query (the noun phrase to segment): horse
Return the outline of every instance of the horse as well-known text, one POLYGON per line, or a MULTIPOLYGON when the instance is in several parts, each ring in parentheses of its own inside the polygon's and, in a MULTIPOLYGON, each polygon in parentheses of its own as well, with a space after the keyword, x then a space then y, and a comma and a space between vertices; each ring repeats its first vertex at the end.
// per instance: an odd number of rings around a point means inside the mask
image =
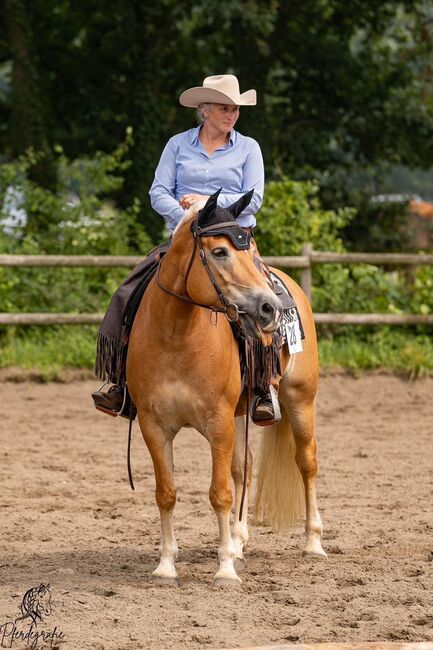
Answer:
MULTIPOLYGON (((171 246, 149 286, 137 312, 130 335, 126 374, 129 391, 136 406, 140 428, 153 462, 162 535, 159 564, 152 575, 156 582, 179 584, 175 562, 178 551, 173 522, 176 492, 173 474, 173 440, 183 426, 193 427, 209 441, 212 460, 212 471, 209 495, 219 526, 219 566, 214 578, 215 585, 233 585, 241 582, 235 569, 244 564, 244 553, 249 537, 247 522, 248 496, 252 475, 252 455, 248 448, 248 462, 244 464, 245 444, 244 418, 246 402, 241 383, 239 352, 230 321, 240 319, 245 331, 268 345, 281 320, 282 306, 256 262, 254 241, 235 221, 251 200, 251 191, 225 210, 217 205, 218 191, 205 202, 195 203, 185 214, 173 233, 171 246), (231 475, 235 486, 234 524, 231 532, 230 519, 232 504, 231 475), (246 490, 242 511, 241 506, 245 466, 247 467, 246 490)), ((294 281, 280 271, 275 271, 292 293, 299 311, 305 335, 303 352, 292 355, 283 354, 283 372, 279 387, 279 398, 282 414, 281 422, 265 429, 258 479, 256 514, 258 519, 269 523, 279 530, 286 529, 306 511, 304 556, 326 556, 321 544, 322 524, 316 501, 316 444, 314 434, 314 406, 318 383, 319 366, 314 321, 308 300, 294 281)))
POLYGON ((51 615, 51 598, 50 585, 45 585, 41 583, 40 585, 32 588, 27 591, 24 596, 20 608, 23 615, 15 620, 15 624, 21 621, 26 621, 30 619, 29 623, 36 626, 43 621, 43 617, 51 615))

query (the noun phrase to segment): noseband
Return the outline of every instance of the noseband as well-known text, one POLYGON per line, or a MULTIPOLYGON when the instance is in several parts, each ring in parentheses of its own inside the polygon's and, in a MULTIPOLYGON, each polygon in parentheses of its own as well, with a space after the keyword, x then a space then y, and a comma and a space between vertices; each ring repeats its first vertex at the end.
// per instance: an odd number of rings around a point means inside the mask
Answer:
POLYGON ((181 295, 162 285, 160 275, 162 260, 159 265, 157 273, 157 283, 160 289, 190 304, 204 308, 214 312, 219 312, 224 313, 230 322, 238 322, 240 314, 245 312, 240 311, 237 305, 228 301, 218 284, 209 266, 203 245, 202 238, 204 236, 219 235, 228 236, 234 244, 236 248, 245 250, 250 247, 251 234, 246 231, 242 232, 246 234, 238 235, 242 241, 236 242, 235 233, 229 230, 236 228, 237 232, 241 230, 240 226, 234 221, 230 221, 214 224, 201 228, 198 224, 198 217, 192 222, 191 229, 194 239, 194 245, 185 278, 185 289, 187 296, 181 295), (188 296, 187 285, 188 279, 196 253, 197 249, 199 250, 199 257, 214 288, 223 306, 224 307, 218 307, 204 303, 200 303, 193 300, 188 296))

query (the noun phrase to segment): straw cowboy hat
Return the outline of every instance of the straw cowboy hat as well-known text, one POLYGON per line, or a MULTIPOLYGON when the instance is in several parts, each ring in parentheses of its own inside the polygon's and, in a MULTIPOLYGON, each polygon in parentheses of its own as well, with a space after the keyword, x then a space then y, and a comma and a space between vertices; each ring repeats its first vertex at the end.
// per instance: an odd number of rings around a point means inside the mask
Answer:
POLYGON ((202 87, 193 87, 183 92, 179 98, 180 104, 187 107, 197 107, 203 103, 217 103, 241 106, 246 105, 256 105, 256 91, 252 89, 240 94, 238 80, 236 76, 227 74, 228 75, 217 75, 204 78, 202 87))

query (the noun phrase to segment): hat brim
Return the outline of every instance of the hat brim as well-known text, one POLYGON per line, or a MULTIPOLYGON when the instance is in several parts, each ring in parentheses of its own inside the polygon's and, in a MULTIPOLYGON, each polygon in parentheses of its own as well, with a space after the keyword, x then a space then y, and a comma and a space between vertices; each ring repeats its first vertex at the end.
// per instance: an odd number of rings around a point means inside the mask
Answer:
POLYGON ((203 87, 194 87, 183 92, 179 98, 180 104, 186 107, 195 108, 204 103, 216 103, 241 106, 248 105, 254 106, 257 102, 256 91, 251 89, 241 94, 237 97, 229 96, 215 89, 203 87))

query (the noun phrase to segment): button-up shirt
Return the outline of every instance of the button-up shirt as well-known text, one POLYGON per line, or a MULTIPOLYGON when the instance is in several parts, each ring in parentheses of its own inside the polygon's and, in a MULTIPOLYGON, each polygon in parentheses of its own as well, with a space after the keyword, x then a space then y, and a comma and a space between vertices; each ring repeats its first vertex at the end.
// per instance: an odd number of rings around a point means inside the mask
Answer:
POLYGON ((185 213, 179 203, 179 199, 186 194, 195 194, 207 196, 222 188, 218 201, 219 206, 226 208, 239 199, 243 194, 252 189, 254 193, 250 203, 237 220, 242 227, 253 227, 256 223, 255 215, 262 204, 264 184, 264 170, 262 154, 258 143, 253 139, 232 130, 227 144, 217 149, 209 156, 199 139, 201 125, 185 132, 173 136, 166 145, 161 156, 150 191, 151 205, 166 221, 168 229, 172 232, 185 213))

